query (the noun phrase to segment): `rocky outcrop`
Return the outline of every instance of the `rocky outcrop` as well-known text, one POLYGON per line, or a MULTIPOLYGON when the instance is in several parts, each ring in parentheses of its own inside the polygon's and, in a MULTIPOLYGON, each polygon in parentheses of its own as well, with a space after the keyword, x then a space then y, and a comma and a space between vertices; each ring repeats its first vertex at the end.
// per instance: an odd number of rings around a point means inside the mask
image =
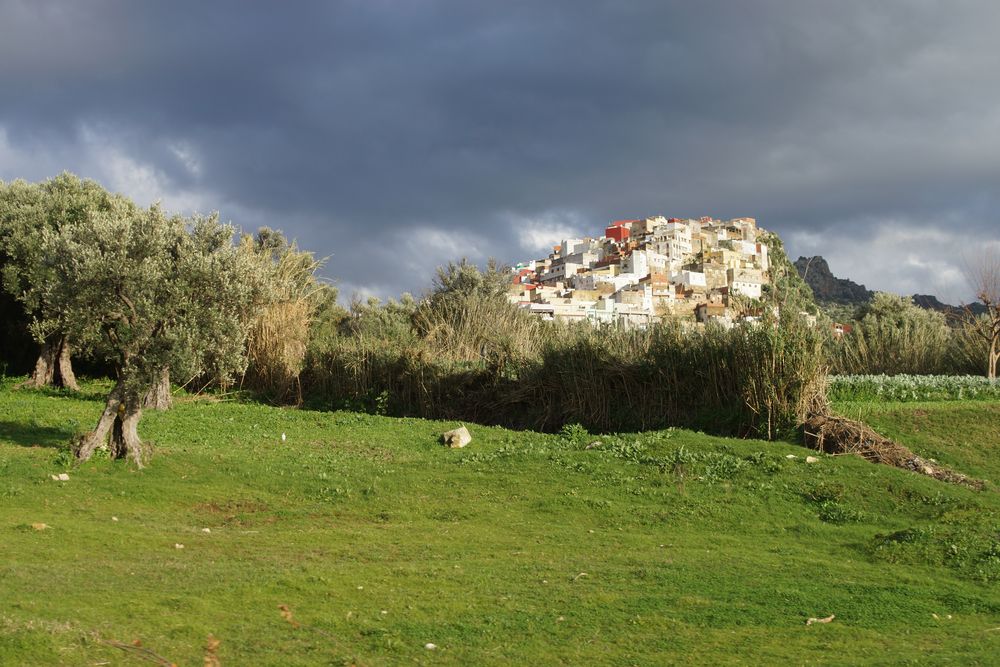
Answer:
MULTIPOLYGON (((821 255, 811 257, 799 257, 794 263, 796 270, 813 291, 816 301, 822 305, 836 304, 852 306, 862 306, 870 300, 874 293, 863 285, 846 278, 839 278, 833 275, 826 260, 821 255)), ((965 306, 954 306, 941 302, 936 296, 916 294, 912 296, 913 303, 922 308, 941 312, 950 318, 961 318, 969 311, 977 315, 985 312, 985 307, 979 302, 965 306)))
POLYGON ((838 278, 833 275, 825 259, 821 255, 811 257, 799 257, 794 263, 795 268, 803 279, 811 288, 817 301, 823 303, 835 303, 851 305, 860 305, 869 301, 873 293, 864 286, 848 279, 838 278))

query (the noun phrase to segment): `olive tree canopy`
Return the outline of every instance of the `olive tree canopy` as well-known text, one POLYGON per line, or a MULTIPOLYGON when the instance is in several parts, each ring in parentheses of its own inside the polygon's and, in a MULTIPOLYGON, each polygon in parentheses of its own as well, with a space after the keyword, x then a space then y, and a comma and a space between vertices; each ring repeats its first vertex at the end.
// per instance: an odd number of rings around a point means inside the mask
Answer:
MULTIPOLYGON (((144 210, 117 198, 108 210, 93 212, 77 224, 44 230, 41 245, 46 267, 57 279, 46 284, 43 295, 68 333, 114 367, 115 383, 96 428, 76 442, 77 457, 84 461, 110 437, 113 458, 129 457, 141 468, 146 458, 136 428, 141 416, 142 398, 167 368, 185 378, 207 372, 223 377, 241 372, 245 364, 245 342, 248 324, 256 307, 266 299, 264 273, 258 256, 233 244, 233 228, 219 223, 216 216, 187 219, 166 215, 157 205, 144 210)), ((39 334, 55 323, 41 316, 33 324, 39 334)))
POLYGON ((117 198, 94 181, 81 179, 70 173, 64 173, 50 180, 35 184, 19 180, 0 185, 0 250, 3 256, 3 287, 22 305, 28 317, 46 322, 45 327, 36 329, 35 334, 41 347, 34 370, 26 385, 38 387, 50 385, 78 389, 71 363, 70 338, 58 311, 48 300, 48 286, 60 279, 49 263, 44 261, 43 234, 82 223, 93 211, 108 211, 117 198))

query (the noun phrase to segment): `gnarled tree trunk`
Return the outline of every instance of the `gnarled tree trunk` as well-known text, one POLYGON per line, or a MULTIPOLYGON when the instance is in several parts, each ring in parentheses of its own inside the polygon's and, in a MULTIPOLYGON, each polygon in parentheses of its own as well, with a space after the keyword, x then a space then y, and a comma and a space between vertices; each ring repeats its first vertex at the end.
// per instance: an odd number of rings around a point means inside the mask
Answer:
POLYGON ((37 388, 50 386, 79 390, 79 386, 72 368, 71 353, 71 346, 66 336, 60 336, 46 341, 42 345, 33 373, 23 386, 37 388))
POLYGON ((142 406, 144 408, 159 410, 166 410, 170 408, 172 404, 171 390, 169 368, 163 368, 157 381, 144 396, 142 406))
POLYGON ((96 450, 108 441, 110 456, 115 459, 130 458, 139 469, 144 467, 144 446, 137 433, 137 426, 141 416, 141 403, 139 395, 126 392, 119 383, 109 394, 104 411, 94 430, 80 438, 76 445, 75 450, 78 460, 88 461, 96 450))
POLYGON ((55 379, 59 386, 76 391, 80 389, 74 374, 72 366, 71 353, 71 347, 67 337, 62 337, 57 363, 56 375, 55 379))

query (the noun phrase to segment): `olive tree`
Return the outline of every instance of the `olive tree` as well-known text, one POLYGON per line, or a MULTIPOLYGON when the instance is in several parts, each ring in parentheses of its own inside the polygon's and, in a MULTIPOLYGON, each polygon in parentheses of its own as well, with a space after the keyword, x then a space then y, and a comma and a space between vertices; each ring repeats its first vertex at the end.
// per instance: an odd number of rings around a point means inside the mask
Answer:
MULTIPOLYGON (((258 257, 233 244, 233 228, 220 224, 215 216, 189 219, 167 215, 157 206, 142 210, 123 200, 114 200, 109 210, 93 212, 78 224, 45 231, 41 244, 47 267, 58 278, 47 286, 44 296, 66 325, 66 331, 114 367, 115 381, 96 427, 75 442, 75 454, 84 461, 109 439, 112 458, 129 458, 141 468, 148 456, 137 432, 144 397, 168 368, 186 377, 204 373, 225 377, 242 371, 245 364, 245 340, 252 313, 266 298, 266 286, 258 257)), ((34 326, 44 330, 46 319, 37 319, 34 326)))
POLYGON ((80 179, 68 172, 36 185, 20 180, 0 185, 0 250, 3 256, 3 286, 12 297, 19 301, 30 318, 45 322, 45 327, 35 329, 40 351, 32 374, 25 384, 32 387, 55 386, 78 389, 72 366, 70 338, 60 312, 48 301, 49 287, 60 278, 43 256, 42 237, 45 232, 55 232, 78 224, 94 211, 108 211, 116 198, 94 181, 80 179))

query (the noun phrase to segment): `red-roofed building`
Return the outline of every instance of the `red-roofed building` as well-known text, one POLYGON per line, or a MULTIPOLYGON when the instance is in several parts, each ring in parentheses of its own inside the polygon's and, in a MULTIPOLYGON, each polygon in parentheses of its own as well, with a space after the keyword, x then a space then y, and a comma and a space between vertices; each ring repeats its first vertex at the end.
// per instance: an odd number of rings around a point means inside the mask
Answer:
POLYGON ((605 236, 614 240, 620 243, 629 238, 632 224, 639 221, 635 220, 620 220, 614 222, 605 229, 605 236))
POLYGON ((515 276, 514 276, 512 281, 514 285, 523 283, 530 282, 534 276, 536 272, 532 269, 526 268, 521 268, 515 276))

